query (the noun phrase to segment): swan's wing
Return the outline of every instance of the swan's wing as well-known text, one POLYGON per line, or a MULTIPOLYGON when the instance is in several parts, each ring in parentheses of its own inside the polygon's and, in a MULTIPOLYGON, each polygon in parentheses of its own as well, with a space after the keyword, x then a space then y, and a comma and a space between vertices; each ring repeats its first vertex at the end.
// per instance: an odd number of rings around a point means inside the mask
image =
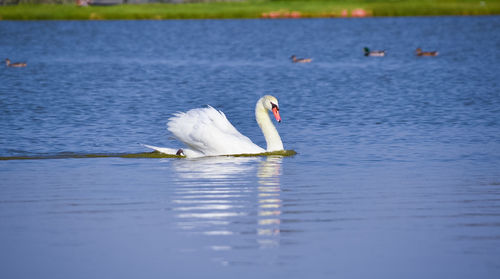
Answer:
POLYGON ((218 111, 211 107, 203 108, 193 109, 185 113, 177 113, 174 117, 170 118, 167 124, 169 131, 178 139, 194 150, 202 153, 206 155, 219 155, 234 154, 257 153, 265 152, 265 150, 256 145, 247 137, 238 132, 234 126, 229 122, 223 112, 218 111))

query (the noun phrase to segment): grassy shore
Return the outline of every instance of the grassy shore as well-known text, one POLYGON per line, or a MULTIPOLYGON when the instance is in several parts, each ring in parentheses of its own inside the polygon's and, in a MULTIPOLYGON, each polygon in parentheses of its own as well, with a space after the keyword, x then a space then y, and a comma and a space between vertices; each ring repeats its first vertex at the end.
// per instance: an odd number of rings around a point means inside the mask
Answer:
POLYGON ((222 2, 179 4, 149 4, 79 7, 75 5, 22 5, 0 6, 0 20, 106 20, 129 19, 218 19, 241 18, 307 18, 330 17, 400 16, 430 16, 453 15, 500 15, 500 0, 487 1, 467 0, 336 0, 289 1, 251 0, 242 2, 222 2))
MULTIPOLYGON (((134 153, 127 154, 121 153, 107 153, 86 154, 70 153, 47 155, 21 156, 14 156, 0 157, 0 161, 15 160, 29 160, 52 159, 67 159, 71 158, 75 159, 88 158, 151 158, 185 158, 185 156, 181 156, 161 153, 157 151, 152 152, 134 153)), ((284 150, 280 151, 267 152, 256 154, 246 154, 224 155, 230 157, 252 157, 271 156, 275 156, 284 157, 293 156, 298 153, 293 150, 284 150)))

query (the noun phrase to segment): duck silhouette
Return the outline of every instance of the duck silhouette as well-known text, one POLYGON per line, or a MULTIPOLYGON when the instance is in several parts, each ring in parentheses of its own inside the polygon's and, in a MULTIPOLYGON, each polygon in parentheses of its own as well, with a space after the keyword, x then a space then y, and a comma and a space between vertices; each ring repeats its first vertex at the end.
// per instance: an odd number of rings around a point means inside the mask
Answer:
POLYGON ((367 56, 376 56, 380 57, 385 56, 385 50, 379 50, 369 51, 371 50, 367 47, 364 47, 364 55, 367 56))
POLYGON ((310 58, 298 58, 294 55, 293 55, 289 58, 291 58, 293 63, 309 63, 313 60, 310 58))
POLYGON ((438 55, 438 51, 427 51, 425 52, 420 49, 422 48, 417 48, 416 51, 415 50, 417 56, 436 56, 438 55))
POLYGON ((26 67, 27 65, 27 63, 25 62, 19 62, 11 63, 10 59, 6 58, 5 60, 7 68, 8 67, 26 67))

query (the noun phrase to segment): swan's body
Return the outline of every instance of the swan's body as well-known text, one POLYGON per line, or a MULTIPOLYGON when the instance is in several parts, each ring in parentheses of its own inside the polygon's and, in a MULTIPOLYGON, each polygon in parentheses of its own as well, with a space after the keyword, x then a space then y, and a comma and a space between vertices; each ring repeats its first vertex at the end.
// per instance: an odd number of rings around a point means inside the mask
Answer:
POLYGON ((243 135, 229 122, 224 113, 211 107, 194 109, 184 112, 176 113, 167 123, 168 130, 179 140, 185 144, 190 148, 181 150, 170 148, 164 148, 146 145, 146 147, 168 154, 175 154, 179 155, 181 152, 187 157, 217 156, 219 155, 252 154, 283 150, 283 145, 280 137, 275 127, 269 118, 268 111, 272 111, 277 121, 281 121, 277 99, 271 95, 266 95, 257 102, 255 109, 255 114, 257 122, 263 133, 268 147, 264 149, 255 144, 247 137, 243 135))

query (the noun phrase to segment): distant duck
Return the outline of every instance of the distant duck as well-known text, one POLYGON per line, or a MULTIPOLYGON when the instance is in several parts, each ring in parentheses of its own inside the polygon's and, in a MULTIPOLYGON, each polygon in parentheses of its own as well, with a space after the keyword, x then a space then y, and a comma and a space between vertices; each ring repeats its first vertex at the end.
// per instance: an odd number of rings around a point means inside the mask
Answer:
POLYGON ((293 63, 309 63, 313 60, 310 58, 298 58, 294 55, 293 55, 289 58, 291 58, 293 63))
POLYGON ((370 49, 366 47, 364 47, 364 55, 367 56, 376 56, 380 57, 385 56, 385 50, 378 50, 370 51, 370 49))
POLYGON ((8 59, 5 59, 6 65, 8 67, 26 67, 27 65, 27 63, 25 62, 19 62, 11 63, 10 59, 6 58, 8 59))
POLYGON ((421 49, 422 48, 417 48, 416 51, 416 55, 419 56, 437 56, 438 54, 438 52, 436 51, 423 52, 421 49))

